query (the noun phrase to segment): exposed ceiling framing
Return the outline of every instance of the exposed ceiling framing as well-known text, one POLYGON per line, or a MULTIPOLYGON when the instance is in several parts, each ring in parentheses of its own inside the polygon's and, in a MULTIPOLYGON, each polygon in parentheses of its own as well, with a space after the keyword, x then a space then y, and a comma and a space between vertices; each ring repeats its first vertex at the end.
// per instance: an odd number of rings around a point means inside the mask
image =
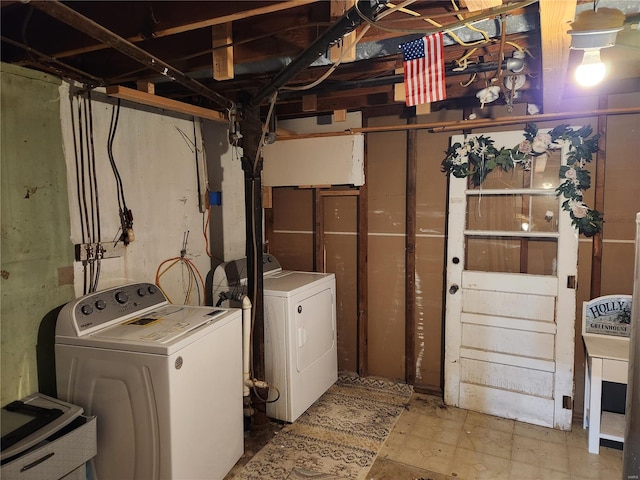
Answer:
MULTIPOLYGON (((256 103, 263 103, 284 74, 288 86, 310 84, 326 72, 332 61, 329 53, 313 52, 314 58, 305 58, 293 74, 290 65, 302 57, 340 21, 335 12, 348 9, 337 0, 328 1, 99 1, 63 2, 55 0, 25 2, 1 1, 2 60, 75 80, 89 87, 100 86, 133 88, 151 81, 156 96, 224 113, 233 102, 259 95, 256 103), (213 80, 213 62, 216 52, 230 54, 227 70, 228 80, 213 80)), ((525 2, 503 2, 491 9, 472 11, 478 1, 450 2, 420 1, 392 3, 405 8, 389 13, 391 3, 378 7, 386 15, 371 26, 355 48, 354 61, 341 63, 327 79, 311 90, 298 92, 280 91, 276 108, 279 117, 370 109, 401 113, 407 108, 394 95, 394 85, 403 81, 397 71, 402 65, 400 43, 442 26, 445 31, 474 18, 487 18, 473 27, 485 31, 490 40, 474 44, 483 35, 467 27, 454 29, 459 41, 448 35, 445 50, 447 100, 432 105, 432 110, 480 105, 475 93, 489 85, 498 85, 502 91, 497 103, 536 103, 544 113, 557 112, 566 96, 582 94, 570 85, 570 71, 578 60, 576 52, 570 51, 568 30, 578 8, 593 8, 593 3, 580 0, 525 2), (504 83, 505 76, 512 75, 502 62, 518 50, 526 52, 524 82, 514 97, 504 83), (303 101, 307 95, 316 95, 315 110, 303 112, 303 101)), ((628 58, 640 58, 637 32, 631 28, 640 18, 640 1, 599 0, 598 5, 623 9, 627 19, 625 44, 608 49, 612 59, 625 58, 598 93, 638 90, 639 66, 628 58)), ((359 17, 356 33, 362 32, 366 19, 359 17)))

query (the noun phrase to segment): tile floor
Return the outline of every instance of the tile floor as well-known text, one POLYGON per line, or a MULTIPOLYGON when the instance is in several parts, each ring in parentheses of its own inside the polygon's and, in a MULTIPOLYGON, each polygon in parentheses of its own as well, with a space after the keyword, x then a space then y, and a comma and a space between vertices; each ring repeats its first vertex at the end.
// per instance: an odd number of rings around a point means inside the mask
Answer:
POLYGON ((385 443, 368 475, 367 480, 505 480, 575 480, 592 479, 617 480, 622 477, 622 450, 601 447, 599 456, 587 452, 587 431, 583 429, 581 424, 574 424, 572 432, 565 432, 455 408, 444 406, 440 398, 416 393, 385 443))
MULTIPOLYGON (((622 476, 622 450, 601 447, 599 456, 587 452, 587 431, 575 423, 571 432, 565 432, 451 407, 445 406, 440 397, 414 393, 407 408, 402 414, 384 445, 367 476, 367 480, 583 480, 591 479, 606 480, 620 480, 622 476)), ((282 423, 272 422, 262 430, 245 432, 245 453, 227 478, 232 478, 252 456, 282 428, 282 423)))

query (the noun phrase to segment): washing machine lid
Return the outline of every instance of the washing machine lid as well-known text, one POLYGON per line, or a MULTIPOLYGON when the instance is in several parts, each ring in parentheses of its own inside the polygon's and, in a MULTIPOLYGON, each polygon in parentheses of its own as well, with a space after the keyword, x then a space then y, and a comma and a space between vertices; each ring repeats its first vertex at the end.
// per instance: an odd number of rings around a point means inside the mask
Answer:
POLYGON ((315 287, 320 282, 329 281, 336 276, 332 273, 307 272, 282 270, 264 277, 263 282, 264 295, 289 296, 295 295, 306 289, 315 287))
POLYGON ((168 305, 128 319, 92 334, 91 338, 95 339, 145 344, 144 343, 164 345, 178 340, 182 337, 224 316, 230 310, 226 309, 168 305))

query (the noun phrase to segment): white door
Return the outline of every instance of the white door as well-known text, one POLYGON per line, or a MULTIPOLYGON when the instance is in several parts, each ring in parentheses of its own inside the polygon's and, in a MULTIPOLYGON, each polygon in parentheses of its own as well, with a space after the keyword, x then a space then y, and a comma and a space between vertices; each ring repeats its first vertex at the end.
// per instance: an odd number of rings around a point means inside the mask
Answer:
MULTIPOLYGON (((563 430, 571 429, 573 386, 575 296, 578 234, 554 192, 560 181, 558 174, 560 165, 565 163, 566 149, 552 151, 547 159, 537 157, 528 170, 518 167, 511 172, 492 171, 479 188, 450 174, 447 262, 445 348, 445 404, 563 430)), ((495 141, 495 148, 512 147, 523 140, 522 131, 485 134, 495 141)), ((452 142, 464 143, 464 136, 453 136, 452 142)))

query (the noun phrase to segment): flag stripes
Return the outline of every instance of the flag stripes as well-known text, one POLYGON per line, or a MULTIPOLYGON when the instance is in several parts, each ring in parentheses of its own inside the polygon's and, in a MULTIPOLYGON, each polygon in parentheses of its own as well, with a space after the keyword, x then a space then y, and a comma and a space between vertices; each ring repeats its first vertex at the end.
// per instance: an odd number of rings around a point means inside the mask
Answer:
POLYGON ((438 101, 446 99, 444 60, 444 49, 443 34, 439 32, 402 45, 404 63, 404 77, 406 105, 411 106, 438 101))

